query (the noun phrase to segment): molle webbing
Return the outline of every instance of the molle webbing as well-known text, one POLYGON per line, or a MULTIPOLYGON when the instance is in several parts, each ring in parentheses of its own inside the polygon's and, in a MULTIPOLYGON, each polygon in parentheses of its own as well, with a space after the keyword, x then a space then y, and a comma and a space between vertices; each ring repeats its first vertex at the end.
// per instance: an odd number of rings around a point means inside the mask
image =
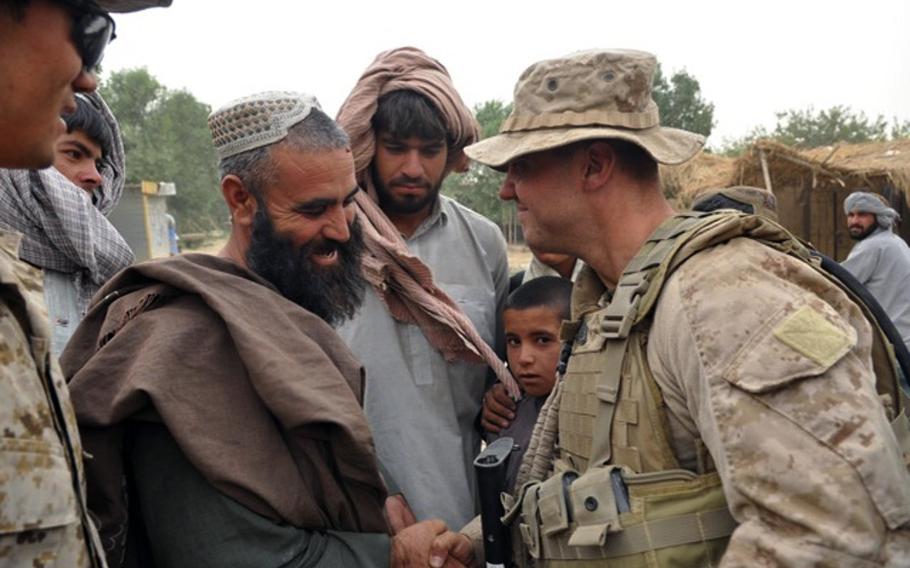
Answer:
MULTIPOLYGON (((653 306, 678 251, 689 240, 685 235, 717 222, 717 216, 705 213, 685 213, 668 220, 653 233, 625 269, 607 306, 601 310, 586 309, 587 315, 575 314, 586 318, 587 331, 582 325, 581 333, 594 337, 587 346, 579 347, 574 384, 566 389, 572 405, 562 414, 569 435, 562 445, 568 453, 573 454, 578 465, 616 463, 627 465, 635 471, 642 471, 641 456, 643 449, 620 445, 614 448, 614 429, 619 421, 620 428, 629 422, 636 423, 643 412, 639 407, 645 400, 619 400, 623 371, 637 362, 629 360, 630 343, 636 335, 632 329, 648 315, 653 306), (585 415, 593 415, 592 437, 589 443, 584 433, 585 415), (589 356, 580 354, 603 350, 591 361, 589 356), (594 398, 598 401, 596 411, 589 410, 594 398), (580 413, 573 413, 571 408, 578 408, 580 413)), ((678 467, 666 440, 666 432, 659 428, 651 430, 650 437, 657 446, 646 449, 657 456, 650 463, 663 463, 665 467, 678 467)), ((653 407, 660 403, 659 389, 650 384, 654 380, 649 376, 639 378, 647 383, 638 388, 649 392, 653 407)), ((635 356, 644 357, 643 346, 639 348, 635 356)), ((646 363, 639 361, 639 366, 646 367, 646 363)), ((621 439, 624 432, 617 432, 621 439)))

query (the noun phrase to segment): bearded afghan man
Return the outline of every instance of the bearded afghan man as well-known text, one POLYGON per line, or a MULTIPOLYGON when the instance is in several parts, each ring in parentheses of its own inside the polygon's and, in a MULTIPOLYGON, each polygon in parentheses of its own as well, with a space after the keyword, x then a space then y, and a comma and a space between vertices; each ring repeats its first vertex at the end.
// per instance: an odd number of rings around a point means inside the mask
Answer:
POLYGON ((906 346, 910 349, 910 263, 910 248, 904 240, 893 233, 893 226, 900 219, 898 213, 885 202, 884 198, 871 192, 858 191, 852 193, 845 199, 844 206, 850 237, 856 242, 843 264, 870 292, 894 323, 906 346))
POLYGON ((221 190, 233 218, 230 239, 218 255, 189 254, 146 262, 122 272, 105 286, 62 357, 87 450, 95 456, 88 465, 89 505, 100 520, 102 537, 110 566, 383 566, 425 562, 430 539, 445 530, 440 521, 420 523, 390 538, 382 507, 387 492, 378 470, 371 435, 360 406, 363 376, 361 366, 331 327, 353 314, 365 288, 358 271, 363 238, 350 206, 357 189, 348 138, 309 95, 271 91, 234 101, 211 115, 209 123, 220 160, 221 190))
POLYGON ((488 377, 486 365, 469 363, 471 350, 488 350, 483 362, 495 371, 497 364, 491 348, 502 335, 499 315, 508 291, 508 267, 505 240, 496 224, 440 193, 441 182, 453 171, 466 171, 468 162, 462 149, 478 138, 478 126, 469 108, 463 103, 444 65, 418 49, 408 46, 381 53, 365 71, 339 111, 338 122, 351 137, 358 181, 372 199, 359 199, 357 204, 370 222, 364 224, 368 250, 364 264, 364 272, 382 275, 389 267, 373 268, 389 256, 405 257, 409 273, 426 277, 405 296, 432 288, 436 297, 446 296, 477 338, 472 349, 452 350, 462 333, 452 334, 451 339, 439 340, 441 324, 399 306, 389 293, 402 288, 381 278, 372 279, 362 309, 338 331, 366 366, 367 382, 365 409, 376 439, 378 453, 418 518, 442 517, 450 526, 461 526, 476 513, 472 462, 480 447, 480 436, 474 425, 488 377), (372 231, 374 224, 387 230, 372 231))

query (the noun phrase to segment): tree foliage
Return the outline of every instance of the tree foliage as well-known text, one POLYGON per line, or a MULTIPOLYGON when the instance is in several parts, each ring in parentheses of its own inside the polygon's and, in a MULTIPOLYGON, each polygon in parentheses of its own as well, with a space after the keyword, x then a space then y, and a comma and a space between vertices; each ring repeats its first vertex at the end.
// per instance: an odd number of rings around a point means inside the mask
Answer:
POLYGON ((855 111, 848 106, 837 105, 828 109, 816 110, 812 107, 801 109, 793 109, 776 113, 777 122, 772 130, 760 126, 754 128, 742 138, 727 142, 721 149, 722 153, 729 155, 738 155, 756 141, 762 139, 769 139, 798 148, 812 148, 843 143, 860 143, 910 138, 910 121, 900 121, 895 119, 889 123, 881 114, 872 119, 861 111, 855 111))
POLYGON ((668 80, 664 75, 660 65, 658 65, 654 77, 652 89, 652 95, 659 109, 661 125, 685 130, 698 133, 708 137, 714 127, 714 104, 705 100, 702 96, 700 85, 697 79, 683 70, 675 72, 668 80))
POLYGON ((127 182, 146 180, 175 182, 178 194, 169 200, 168 206, 174 213, 181 231, 203 231, 218 228, 228 215, 218 190, 217 161, 207 126, 210 107, 183 90, 171 90, 162 85, 144 68, 116 71, 101 85, 100 91, 120 123, 127 156, 127 182))
MULTIPOLYGON (((473 161, 468 171, 462 174, 454 174, 447 177, 443 184, 442 192, 501 226, 507 223, 510 206, 499 199, 497 194, 505 175, 473 161)), ((481 139, 496 135, 501 124, 511 111, 513 105, 494 100, 475 105, 474 112, 481 128, 481 139)))
POLYGON ((784 112, 776 113, 777 123, 774 130, 770 133, 770 137, 780 142, 793 146, 809 148, 828 145, 840 142, 857 143, 886 140, 888 133, 888 122, 881 116, 871 119, 862 112, 856 112, 845 106, 840 105, 817 111, 812 108, 788 110, 784 112))

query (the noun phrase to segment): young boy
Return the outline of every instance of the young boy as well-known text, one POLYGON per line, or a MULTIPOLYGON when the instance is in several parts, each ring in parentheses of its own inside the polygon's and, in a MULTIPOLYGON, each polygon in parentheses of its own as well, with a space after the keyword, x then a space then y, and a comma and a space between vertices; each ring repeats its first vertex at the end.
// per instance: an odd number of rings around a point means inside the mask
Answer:
POLYGON ((517 404, 511 424, 498 433, 486 432, 487 443, 506 436, 513 438, 515 445, 507 470, 507 490, 512 491, 523 455, 526 450, 540 409, 555 384, 557 366, 561 349, 559 330, 562 321, 568 319, 572 284, 568 279, 552 276, 545 276, 530 281, 520 286, 508 296, 503 313, 503 319, 507 349, 507 359, 510 370, 522 388, 524 396, 517 404))
POLYGON ((66 132, 60 135, 54 146, 54 167, 41 170, 0 170, 0 228, 22 233, 19 258, 44 271, 44 294, 52 328, 51 352, 58 357, 84 314, 94 293, 114 274, 132 263, 134 256, 128 245, 106 217, 115 207, 120 197, 125 180, 123 148, 118 123, 98 94, 76 94, 74 111, 64 117, 66 132))

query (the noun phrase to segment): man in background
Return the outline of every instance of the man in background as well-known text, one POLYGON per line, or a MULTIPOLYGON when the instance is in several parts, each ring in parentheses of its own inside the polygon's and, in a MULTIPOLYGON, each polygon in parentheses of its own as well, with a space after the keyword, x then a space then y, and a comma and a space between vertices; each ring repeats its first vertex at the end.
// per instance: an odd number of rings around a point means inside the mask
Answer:
MULTIPOLYGON (((385 224, 390 224, 388 243, 400 247, 412 262, 412 273, 428 275, 469 319, 489 350, 498 336, 500 309, 507 295, 508 277, 506 245, 500 230, 492 222, 439 193, 445 176, 468 167, 462 148, 478 138, 478 126, 470 110, 463 104, 444 66, 416 48, 400 48, 380 54, 365 72, 339 111, 338 122, 351 136, 358 182, 376 203, 385 224)), ((474 426, 488 374, 485 366, 457 360, 433 339, 440 326, 405 323, 389 301, 385 287, 378 284, 368 290, 362 307, 354 318, 338 331, 364 364, 367 374, 365 409, 375 437, 379 457, 419 518, 439 517, 457 528, 475 515, 475 493, 472 462, 479 449, 480 437, 474 426)), ((365 261, 366 270, 375 256, 372 252, 365 261)), ((379 240, 368 235, 368 244, 379 240)))
POLYGON ((910 280, 910 248, 902 238, 894 234, 893 228, 899 217, 896 211, 888 205, 882 196, 870 192, 856 191, 846 197, 844 207, 850 236, 856 243, 842 264, 862 283, 879 303, 895 325, 906 346, 910 348, 910 280))
POLYGON ((58 357, 84 315, 95 292, 112 276, 133 262, 134 256, 127 243, 106 217, 116 206, 122 193, 125 179, 123 146, 117 122, 99 95, 78 93, 75 98, 77 110, 64 116, 66 131, 55 143, 54 167, 42 170, 0 170, 0 227, 22 233, 19 258, 43 270, 44 294, 52 328, 52 353, 58 357))

